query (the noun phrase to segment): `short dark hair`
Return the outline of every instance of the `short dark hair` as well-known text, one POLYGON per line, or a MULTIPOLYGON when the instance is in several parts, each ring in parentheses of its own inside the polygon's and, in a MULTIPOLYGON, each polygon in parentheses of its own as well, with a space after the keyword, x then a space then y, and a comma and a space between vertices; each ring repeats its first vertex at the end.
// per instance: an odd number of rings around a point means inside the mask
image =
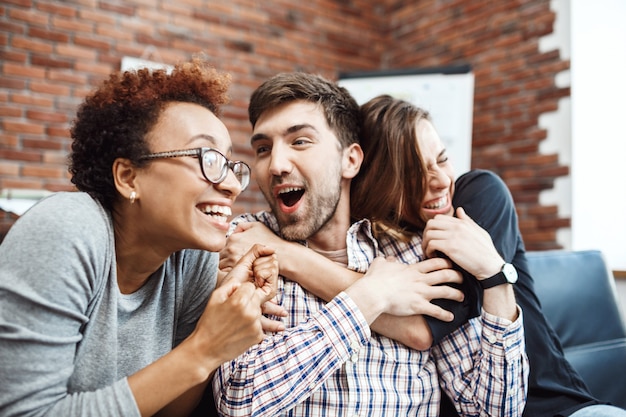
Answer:
POLYGON ((277 74, 263 83, 253 92, 248 109, 250 123, 253 128, 261 115, 266 111, 289 102, 300 100, 316 103, 322 107, 328 125, 334 131, 343 147, 359 142, 360 113, 358 104, 346 89, 319 75, 297 72, 277 74))
POLYGON ((196 57, 191 61, 176 65, 170 74, 165 70, 142 69, 135 71, 115 72, 94 91, 87 96, 79 108, 70 131, 72 139, 71 152, 69 159, 69 171, 72 175, 71 180, 78 190, 86 192, 99 201, 110 210, 118 194, 113 180, 112 169, 113 162, 118 158, 127 158, 138 167, 147 164, 139 157, 150 152, 145 136, 152 130, 164 108, 171 102, 185 102, 199 104, 218 116, 220 106, 228 101, 227 91, 230 83, 230 75, 218 72, 204 61, 196 57))

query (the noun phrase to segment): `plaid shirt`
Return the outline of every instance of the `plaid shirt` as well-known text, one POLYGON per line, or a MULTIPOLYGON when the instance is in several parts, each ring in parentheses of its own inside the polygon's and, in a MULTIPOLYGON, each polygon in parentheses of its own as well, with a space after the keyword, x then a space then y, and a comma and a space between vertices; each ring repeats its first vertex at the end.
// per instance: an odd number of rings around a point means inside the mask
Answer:
MULTIPOLYGON (((463 416, 521 416, 525 402, 529 368, 525 352, 521 311, 518 319, 514 323, 483 312, 481 317, 471 320, 428 351, 417 351, 370 331, 366 321, 352 300, 343 292, 327 303, 311 294, 296 283, 280 277, 277 300, 290 313, 283 321, 288 330, 270 336, 233 361, 223 364, 216 373, 213 383, 216 403, 221 414, 233 416, 439 416, 440 384, 455 402, 463 416)), ((395 256, 403 262, 413 263, 423 259, 419 237, 408 243, 373 238, 368 220, 353 224, 348 233, 347 243, 350 268, 364 272, 375 256, 395 256)), ((269 212, 241 216, 233 222, 261 221, 274 230, 278 230, 276 220, 269 212)))

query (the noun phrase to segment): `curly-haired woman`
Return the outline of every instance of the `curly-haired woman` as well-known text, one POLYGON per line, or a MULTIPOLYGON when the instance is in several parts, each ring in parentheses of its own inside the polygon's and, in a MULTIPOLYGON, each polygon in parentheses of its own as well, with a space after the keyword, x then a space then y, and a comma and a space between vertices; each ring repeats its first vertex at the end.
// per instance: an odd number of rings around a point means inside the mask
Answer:
POLYGON ((143 70, 113 74, 80 105, 71 133, 70 173, 79 192, 59 192, 39 202, 15 223, 0 248, 0 415, 110 416, 148 416, 160 411, 168 415, 186 415, 196 406, 212 372, 223 362, 231 359, 262 339, 261 304, 273 296, 278 266, 272 248, 254 246, 216 289, 218 257, 216 253, 224 246, 233 202, 249 182, 250 170, 245 163, 231 160, 232 145, 228 130, 218 118, 219 106, 226 102, 230 77, 215 70, 199 59, 177 65, 172 72, 143 70))

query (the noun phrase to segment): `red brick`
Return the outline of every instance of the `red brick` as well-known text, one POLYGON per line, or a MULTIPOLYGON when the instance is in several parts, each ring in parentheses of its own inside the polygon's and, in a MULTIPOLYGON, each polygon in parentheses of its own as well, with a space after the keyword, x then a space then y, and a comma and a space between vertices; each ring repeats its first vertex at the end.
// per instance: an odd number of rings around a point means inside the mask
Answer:
POLYGON ((3 129, 8 132, 19 133, 40 134, 44 132, 44 127, 40 124, 36 124, 20 122, 4 119, 1 124, 3 129))
POLYGON ((70 90, 68 87, 60 85, 53 85, 48 82, 41 83, 39 82, 30 82, 31 91, 39 93, 50 94, 60 96, 66 96, 70 94, 70 90))
MULTIPOLYGON (((205 6, 204 0, 180 0, 174 3, 139 0, 128 3, 111 0, 75 0, 68 2, 13 0, 1 4, 8 21, 0 22, 0 61, 14 65, 0 71, 1 106, 20 111, 1 116, 11 122, 42 124, 45 133, 0 132, 0 147, 2 160, 19 164, 30 156, 46 159, 45 165, 65 168, 63 159, 70 146, 68 125, 83 97, 120 65, 122 56, 141 57, 150 45, 158 48, 157 60, 172 64, 203 51, 219 69, 233 73, 232 102, 224 108, 223 118, 231 133, 236 154, 244 158, 251 157, 248 143, 250 132, 246 107, 251 91, 269 76, 282 71, 302 70, 320 73, 334 80, 340 72, 445 66, 457 63, 470 64, 475 74, 472 165, 496 170, 512 189, 528 247, 554 247, 557 229, 568 227, 568 219, 532 211, 539 207, 538 193, 553 186, 554 180, 568 171, 559 164, 556 155, 539 155, 538 145, 548 133, 537 125, 539 114, 556 110, 560 99, 570 95, 570 88, 556 88, 554 75, 571 67, 569 61, 561 59, 558 51, 539 52, 539 36, 551 32, 556 18, 547 0, 495 2, 487 0, 422 0, 418 2, 387 2, 314 0, 307 2, 256 2, 233 0, 205 6), (62 115, 65 121, 45 120, 48 115, 62 115), (26 111, 41 115, 32 120, 25 117, 26 111), (23 71, 34 71, 35 77, 25 76, 23 71), (35 152, 24 154, 24 145, 35 152)), ((238 201, 233 211, 267 208, 257 187, 251 187, 238 201)), ((61 178, 40 178, 29 185, 57 189, 72 188, 65 170, 61 178)), ((0 178, 0 188, 8 182, 19 183, 25 179, 11 175, 8 179, 0 178)))

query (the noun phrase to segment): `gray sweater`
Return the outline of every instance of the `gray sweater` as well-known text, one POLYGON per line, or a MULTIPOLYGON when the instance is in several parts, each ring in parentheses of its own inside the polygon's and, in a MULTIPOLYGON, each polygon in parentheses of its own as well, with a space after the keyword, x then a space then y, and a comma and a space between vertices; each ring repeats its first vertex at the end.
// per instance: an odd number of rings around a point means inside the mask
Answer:
POLYGON ((114 236, 110 215, 101 205, 84 193, 67 192, 54 194, 35 205, 14 224, 0 247, 0 416, 140 416, 126 378, 168 352, 190 334, 199 318, 216 283, 217 254, 203 251, 187 250, 173 254, 142 288, 132 294, 121 294, 117 286, 114 236))

